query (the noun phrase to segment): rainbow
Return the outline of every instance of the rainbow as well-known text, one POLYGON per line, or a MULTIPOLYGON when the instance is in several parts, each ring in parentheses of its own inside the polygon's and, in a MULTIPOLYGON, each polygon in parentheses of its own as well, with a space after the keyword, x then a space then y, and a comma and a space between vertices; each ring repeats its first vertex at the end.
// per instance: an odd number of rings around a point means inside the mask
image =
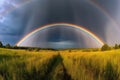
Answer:
MULTIPOLYGON (((87 0, 87 2, 96 8, 100 11, 102 12, 100 13, 103 13, 106 17, 107 15, 108 20, 109 18, 115 26, 115 28, 119 30, 120 28, 117 26, 119 26, 119 22, 114 19, 102 6, 95 1, 87 0)), ((26 0, 28 1, 24 1, 18 4, 17 5, 17 6, 11 9, 11 8, 5 11, 4 11, 1 13, 0 14, 2 16, 6 15, 6 14, 11 12, 18 8, 19 8, 33 1, 31 0, 26 0)))
POLYGON ((93 33, 90 31, 80 26, 72 24, 64 23, 56 23, 54 24, 49 24, 36 29, 31 32, 20 40, 16 45, 19 46, 23 43, 21 42, 25 42, 24 41, 32 36, 39 31, 43 30, 44 29, 56 26, 60 25, 63 26, 63 25, 66 26, 70 26, 81 30, 86 33, 92 37, 94 38, 92 39, 94 39, 98 42, 99 42, 100 45, 103 45, 105 43, 93 33))
MULTIPOLYGON (((96 2, 95 1, 87 0, 87 2, 94 6, 96 8, 102 12, 100 13, 102 13, 106 16, 113 22, 117 29, 118 28, 119 30, 119 27, 116 27, 120 25, 119 24, 107 11, 100 5, 96 2)), ((6 14, 11 12, 18 8, 19 8, 31 2, 33 0, 26 0, 28 1, 24 1, 18 4, 17 3, 17 7, 15 7, 11 9, 11 8, 5 11, 4 11, 1 13, 0 14, 2 16, 6 15, 6 14)))
POLYGON ((120 29, 118 26, 119 26, 119 22, 114 19, 113 16, 112 16, 108 13, 106 9, 103 8, 105 7, 103 7, 95 1, 88 0, 89 3, 102 12, 103 14, 104 15, 114 24, 116 29, 120 29))

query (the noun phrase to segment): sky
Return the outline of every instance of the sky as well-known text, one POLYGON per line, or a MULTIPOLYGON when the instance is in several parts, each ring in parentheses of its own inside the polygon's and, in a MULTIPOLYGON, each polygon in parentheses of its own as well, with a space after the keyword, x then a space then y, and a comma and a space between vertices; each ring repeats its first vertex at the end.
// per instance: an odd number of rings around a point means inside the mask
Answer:
MULTIPOLYGON (((119 7, 120 1, 118 0, 0 0, 0 41, 1 41, 5 44, 9 43, 12 45, 14 45, 22 39, 22 38, 35 29, 44 25, 58 23, 62 22, 67 23, 69 23, 77 25, 82 26, 90 31, 96 35, 104 42, 110 45, 119 44, 120 44, 120 36, 119 38, 120 30, 120 5, 119 7)), ((69 30, 68 28, 66 32, 63 32, 64 29, 60 29, 62 30, 63 37, 65 37, 68 39, 66 40, 60 41, 58 40, 63 38, 61 37, 59 37, 61 33, 59 28, 58 28, 54 30, 54 31, 50 29, 46 30, 47 35, 40 32, 39 31, 40 34, 38 35, 44 34, 41 36, 46 36, 48 37, 43 40, 47 42, 43 45, 49 45, 46 43, 48 43, 52 42, 52 46, 56 47, 56 44, 59 48, 60 46, 59 44, 66 44, 61 46, 63 47, 66 47, 66 45, 72 46, 68 43, 72 43, 70 41, 72 40, 73 43, 75 43, 73 47, 91 47, 89 46, 85 46, 85 45, 87 41, 86 39, 84 42, 85 43, 78 46, 76 43, 84 43, 80 40, 77 42, 75 37, 74 37, 70 35, 71 31, 71 27, 69 30), (67 31, 68 35, 65 35, 67 31)), ((74 30, 73 30, 72 34, 77 34, 81 35, 81 32, 74 32, 74 30)), ((35 37, 35 40, 41 40, 39 39, 35 37)), ((32 45, 32 41, 31 39, 31 43, 32 45)))

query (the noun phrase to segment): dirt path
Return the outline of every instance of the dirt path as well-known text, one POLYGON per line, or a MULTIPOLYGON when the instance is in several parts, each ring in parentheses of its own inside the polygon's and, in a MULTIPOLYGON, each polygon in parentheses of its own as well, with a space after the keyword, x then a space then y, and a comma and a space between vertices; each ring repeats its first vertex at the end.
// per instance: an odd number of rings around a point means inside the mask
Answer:
POLYGON ((46 73, 46 77, 45 80, 71 80, 71 76, 67 73, 66 69, 63 63, 63 60, 60 54, 59 53, 57 57, 56 55, 56 59, 54 59, 54 61, 50 67, 49 66, 49 70, 47 74, 46 73))

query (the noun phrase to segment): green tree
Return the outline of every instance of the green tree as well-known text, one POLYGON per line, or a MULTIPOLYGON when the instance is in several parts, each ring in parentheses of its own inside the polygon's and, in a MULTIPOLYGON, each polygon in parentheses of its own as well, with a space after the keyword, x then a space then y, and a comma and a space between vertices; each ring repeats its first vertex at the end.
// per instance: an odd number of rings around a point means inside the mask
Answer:
POLYGON ((115 44, 114 48, 117 49, 119 48, 119 45, 117 44, 115 44))
POLYGON ((1 41, 0 42, 0 47, 3 47, 3 45, 1 41))
POLYGON ((9 48, 12 46, 9 44, 10 43, 6 44, 6 46, 4 47, 9 48))
POLYGON ((120 45, 119 43, 119 47, 120 49, 120 45))
POLYGON ((112 49, 106 44, 104 44, 101 49, 101 51, 104 51, 112 49))

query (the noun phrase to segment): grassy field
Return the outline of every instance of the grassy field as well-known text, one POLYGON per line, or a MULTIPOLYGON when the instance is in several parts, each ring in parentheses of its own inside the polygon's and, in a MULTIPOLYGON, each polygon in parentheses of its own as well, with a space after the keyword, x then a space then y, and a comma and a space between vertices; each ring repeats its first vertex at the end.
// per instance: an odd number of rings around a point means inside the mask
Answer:
POLYGON ((118 49, 119 50, 102 51, 104 52, 94 49, 93 51, 92 49, 86 50, 63 50, 56 51, 48 50, 33 51, 23 50, 5 49, 0 48, 0 80, 120 80, 120 50, 118 49))

